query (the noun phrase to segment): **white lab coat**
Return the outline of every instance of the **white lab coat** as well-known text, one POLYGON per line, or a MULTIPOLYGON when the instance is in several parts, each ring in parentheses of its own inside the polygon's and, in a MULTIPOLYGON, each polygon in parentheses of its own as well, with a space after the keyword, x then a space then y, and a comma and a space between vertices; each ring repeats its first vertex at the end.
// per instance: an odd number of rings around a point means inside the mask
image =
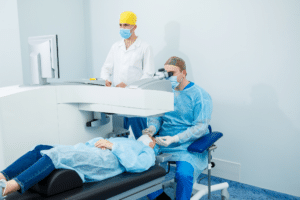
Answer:
POLYGON ((135 42, 126 50, 126 48, 124 40, 117 42, 112 46, 104 64, 101 70, 101 79, 112 81, 112 85, 115 86, 122 82, 127 85, 135 81, 146 78, 151 78, 155 71, 153 56, 153 52, 151 46, 141 40, 141 39, 137 38, 135 42), (113 77, 113 81, 112 79, 111 75, 113 77))

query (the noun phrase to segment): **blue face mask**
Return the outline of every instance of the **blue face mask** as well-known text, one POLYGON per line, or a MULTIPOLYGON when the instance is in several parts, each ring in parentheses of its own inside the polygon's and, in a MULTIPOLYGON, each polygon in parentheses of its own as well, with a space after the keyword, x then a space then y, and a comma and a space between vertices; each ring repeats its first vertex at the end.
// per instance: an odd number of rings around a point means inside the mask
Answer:
POLYGON ((130 33, 131 29, 120 29, 120 34, 122 38, 127 39, 131 36, 131 31, 130 33))
POLYGON ((177 82, 177 76, 172 76, 168 78, 165 80, 169 80, 171 83, 173 89, 174 89, 181 83, 177 82))

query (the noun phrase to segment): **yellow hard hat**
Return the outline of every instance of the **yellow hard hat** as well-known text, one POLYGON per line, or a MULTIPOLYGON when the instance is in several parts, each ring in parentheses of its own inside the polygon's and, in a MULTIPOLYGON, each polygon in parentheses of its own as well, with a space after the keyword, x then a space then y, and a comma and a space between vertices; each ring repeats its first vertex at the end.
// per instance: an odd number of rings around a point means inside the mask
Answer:
POLYGON ((120 18, 120 23, 126 23, 131 25, 135 25, 137 20, 136 14, 132 13, 134 12, 128 11, 124 11, 126 12, 121 13, 120 18))

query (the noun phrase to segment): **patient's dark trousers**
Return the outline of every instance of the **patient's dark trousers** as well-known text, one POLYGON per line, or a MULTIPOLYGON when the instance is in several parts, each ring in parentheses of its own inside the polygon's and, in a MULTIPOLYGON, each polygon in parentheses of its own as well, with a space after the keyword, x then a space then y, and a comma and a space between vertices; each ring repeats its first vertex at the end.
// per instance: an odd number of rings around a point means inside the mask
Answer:
POLYGON ((147 118, 138 117, 134 117, 128 118, 129 117, 124 117, 124 128, 128 130, 129 130, 129 126, 131 126, 133 134, 134 134, 136 141, 142 134, 142 130, 146 129, 147 127, 147 118))
POLYGON ((26 191, 31 187, 49 175, 55 168, 55 167, 51 159, 46 155, 42 156, 40 153, 41 150, 48 150, 54 147, 47 145, 37 145, 34 149, 28 152, 13 163, 1 172, 5 177, 8 180, 14 179, 20 186, 21 188, 19 192, 22 194, 26 191))

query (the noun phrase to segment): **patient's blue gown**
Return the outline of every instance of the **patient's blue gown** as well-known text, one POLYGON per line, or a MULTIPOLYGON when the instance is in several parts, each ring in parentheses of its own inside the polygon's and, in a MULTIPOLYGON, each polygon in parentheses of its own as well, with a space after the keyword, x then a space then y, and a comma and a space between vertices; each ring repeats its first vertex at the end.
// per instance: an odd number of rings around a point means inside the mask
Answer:
POLYGON ((115 176, 124 172, 124 171, 131 172, 142 172, 147 170, 155 164, 155 154, 153 149, 139 141, 133 139, 123 138, 111 138, 107 140, 113 143, 112 150, 103 150, 94 146, 97 141, 104 138, 100 137, 97 137, 85 143, 79 143, 75 145, 54 145, 54 148, 47 150, 42 150, 41 155, 47 154, 51 159, 56 169, 68 169, 75 170, 81 178, 83 182, 89 182, 100 181, 115 176))

